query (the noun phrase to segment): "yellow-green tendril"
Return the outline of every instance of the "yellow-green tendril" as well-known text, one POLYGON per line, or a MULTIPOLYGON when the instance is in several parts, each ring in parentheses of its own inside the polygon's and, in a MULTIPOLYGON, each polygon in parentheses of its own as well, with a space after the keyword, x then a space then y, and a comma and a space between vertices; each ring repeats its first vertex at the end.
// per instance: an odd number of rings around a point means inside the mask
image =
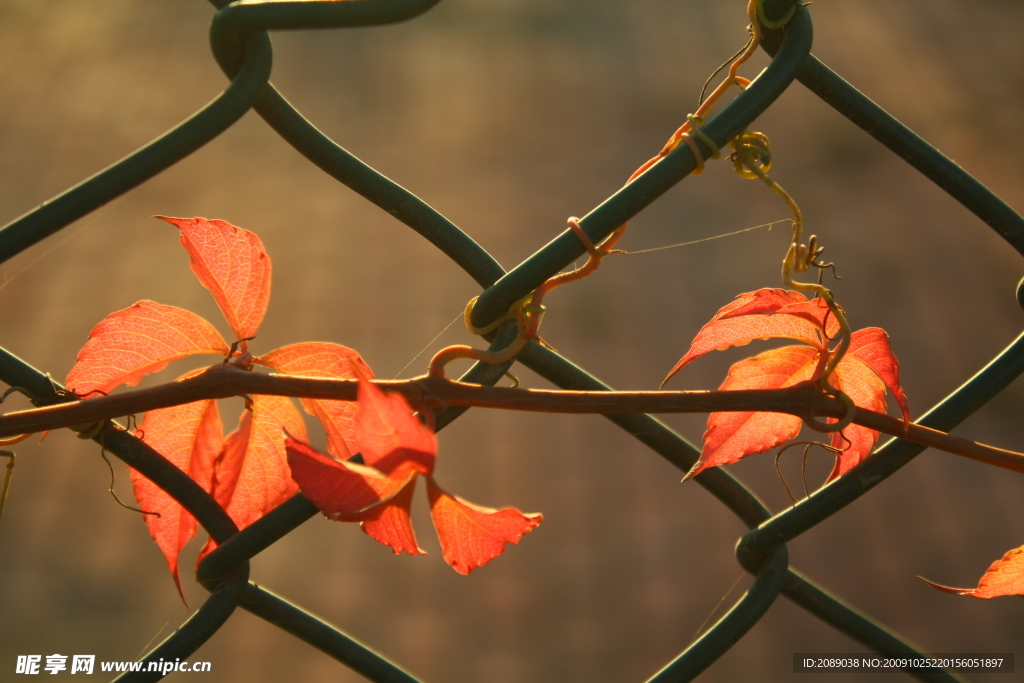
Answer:
POLYGON ((756 7, 757 19, 765 28, 772 29, 778 29, 784 27, 792 18, 795 12, 796 4, 792 5, 783 17, 779 20, 773 21, 767 17, 764 6, 764 0, 756 0, 756 7))
POLYGON ((690 133, 706 145, 712 153, 711 158, 716 159, 720 158, 721 154, 721 150, 715 142, 703 132, 702 127, 704 122, 702 117, 694 114, 688 114, 687 119, 691 127, 690 133))
POLYGON ((104 421, 85 425, 76 425, 71 427, 72 430, 76 431, 79 439, 87 440, 92 439, 99 435, 99 434, 107 423, 104 421))
POLYGON ((479 336, 483 336, 495 330, 504 323, 516 317, 516 311, 526 305, 533 296, 533 292, 531 292, 511 306, 507 312, 488 325, 483 327, 476 327, 472 324, 471 317, 474 306, 479 297, 475 297, 469 301, 465 309, 464 316, 464 321, 467 328, 471 333, 479 336))
POLYGON ((847 351, 850 344, 851 329, 842 308, 836 303, 830 290, 821 284, 800 282, 793 279, 793 273, 807 272, 821 252, 817 245, 816 236, 811 236, 807 245, 802 244, 803 223, 801 210, 791 195, 767 174, 772 162, 769 139, 764 134, 747 131, 738 136, 730 144, 734 151, 731 157, 738 174, 746 178, 758 178, 767 184, 786 204, 793 214, 793 238, 783 262, 782 276, 786 287, 796 290, 813 292, 824 300, 839 324, 841 337, 838 345, 822 372, 819 381, 826 393, 842 401, 846 408, 845 416, 837 423, 822 423, 812 416, 805 417, 805 423, 814 430, 825 432, 834 432, 844 428, 853 420, 855 409, 853 401, 843 392, 831 384, 830 377, 847 351))
POLYGON ((690 126, 690 130, 681 133, 681 140, 685 142, 690 149, 696 165, 696 168, 690 173, 693 175, 698 175, 704 172, 705 168, 704 159, 700 151, 695 142, 694 137, 700 139, 708 148, 712 153, 711 158, 717 159, 720 155, 720 148, 705 134, 700 130, 700 126, 703 122, 702 117, 694 114, 687 114, 687 120, 690 126))
POLYGON ((537 335, 546 308, 542 303, 547 294, 554 289, 587 276, 599 266, 601 261, 612 249, 624 231, 624 226, 617 229, 595 247, 579 226, 579 218, 570 217, 567 224, 578 236, 590 255, 586 263, 573 271, 558 274, 550 278, 535 290, 515 304, 497 321, 483 328, 474 328, 470 321, 475 299, 470 302, 464 314, 470 331, 482 330, 486 333, 496 329, 497 325, 513 318, 517 321, 518 331, 516 339, 501 351, 486 351, 465 345, 450 346, 440 351, 432 358, 428 367, 428 375, 444 377, 444 366, 451 361, 461 358, 496 364, 511 360, 531 339, 547 346, 537 335))

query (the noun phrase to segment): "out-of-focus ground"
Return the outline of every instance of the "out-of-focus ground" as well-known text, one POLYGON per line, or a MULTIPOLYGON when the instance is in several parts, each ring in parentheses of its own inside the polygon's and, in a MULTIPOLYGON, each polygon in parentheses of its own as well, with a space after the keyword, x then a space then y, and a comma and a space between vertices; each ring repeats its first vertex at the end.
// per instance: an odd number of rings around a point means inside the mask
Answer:
MULTIPOLYGON (((349 525, 312 520, 253 560, 252 579, 322 616, 429 681, 634 681, 646 679, 687 645, 737 581, 727 605, 750 583, 732 556, 742 523, 695 484, 599 416, 567 417, 474 410, 442 433, 437 475, 445 487, 477 503, 544 512, 545 524, 492 564, 465 578, 443 564, 420 491, 413 516, 426 557, 396 557, 349 525)), ((274 35, 274 82, 322 131, 445 213, 510 269, 612 193, 685 120, 708 74, 746 40, 744 3, 650 0, 446 0, 420 19, 393 27, 274 35)), ((143 298, 194 309, 227 332, 210 296, 193 278, 173 229, 150 215, 221 217, 260 234, 274 262, 274 291, 255 351, 304 340, 330 340, 358 349, 381 378, 420 374, 434 349, 473 339, 457 322, 406 368, 479 290, 470 279, 416 234, 310 165, 251 112, 221 137, 166 172, 1 266, 0 344, 62 381, 95 322, 143 298)), ((772 137, 776 177, 797 199, 842 277, 833 288, 855 327, 882 326, 890 332, 914 415, 919 415, 989 360, 1019 333, 1024 316, 1013 298, 1022 260, 984 224, 797 84, 755 124, 772 137)), ((0 222, 11 220, 159 135, 213 98, 226 84, 206 45, 211 8, 201 1, 6 0, 0 7, 0 222)), ((0 670, 11 676, 17 654, 95 654, 99 660, 133 659, 186 618, 162 559, 137 514, 119 507, 106 492, 109 475, 95 444, 58 431, 41 446, 23 443, 0 530, 0 670)), ((789 545, 794 566, 931 652, 1021 652, 1024 607, 1019 599, 980 601, 940 594, 915 577, 972 586, 991 561, 1024 542, 1024 478, 930 450, 876 490, 789 545)), ((1024 207, 1019 120, 1024 110, 1024 62, 1018 33, 1024 6, 1008 0, 840 3, 814 3, 815 54, 1018 208, 1024 207)), ((778 272, 789 232, 781 226, 676 249, 608 259, 595 277, 551 295, 542 335, 567 356, 618 388, 655 389, 711 313, 741 292, 781 284, 778 272)), ((787 217, 785 206, 760 183, 741 181, 726 163, 713 163, 703 176, 688 178, 633 221, 621 247, 636 251, 725 233, 787 217)), ((355 673, 241 610, 193 659, 212 661, 211 681, 359 680, 355 673)), ((789 680, 793 652, 852 652, 863 648, 781 598, 759 624, 701 678, 708 681, 789 680)), ((956 433, 1020 451, 1022 392, 1015 384, 956 433)), ((730 468, 777 512, 790 505, 769 454, 730 468)), ((731 362, 769 346, 757 344, 697 361, 672 382, 674 388, 716 388, 731 362)), ((665 420, 699 443, 704 417, 669 416, 665 420)), ((206 596, 188 576, 185 589, 193 610, 206 596)), ((814 455, 809 477, 820 483, 830 465, 814 455)), ((798 455, 785 459, 787 478, 799 488, 798 455)), ((742 73, 753 76, 768 62, 762 52, 742 73)), ((117 489, 130 498, 127 475, 119 464, 117 489)), ((546 383, 521 370, 529 387, 546 383)))

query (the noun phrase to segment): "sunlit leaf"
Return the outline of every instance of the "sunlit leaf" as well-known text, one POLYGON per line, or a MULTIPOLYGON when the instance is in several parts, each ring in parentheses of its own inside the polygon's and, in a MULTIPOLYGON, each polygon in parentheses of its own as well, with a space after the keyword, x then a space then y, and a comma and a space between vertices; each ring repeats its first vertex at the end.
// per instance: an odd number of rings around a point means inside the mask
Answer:
POLYGON ((128 308, 112 313, 94 327, 65 383, 67 389, 81 396, 105 394, 122 385, 134 386, 145 375, 163 368, 171 361, 197 354, 228 354, 228 346, 213 326, 201 317, 184 309, 143 300, 128 308))
POLYGON ((176 218, 156 216, 176 226, 181 232, 181 242, 189 254, 192 269, 203 285, 211 292, 237 339, 241 340, 254 336, 265 314, 269 299, 271 284, 271 263, 259 238, 253 233, 221 220, 208 220, 204 218, 176 218))

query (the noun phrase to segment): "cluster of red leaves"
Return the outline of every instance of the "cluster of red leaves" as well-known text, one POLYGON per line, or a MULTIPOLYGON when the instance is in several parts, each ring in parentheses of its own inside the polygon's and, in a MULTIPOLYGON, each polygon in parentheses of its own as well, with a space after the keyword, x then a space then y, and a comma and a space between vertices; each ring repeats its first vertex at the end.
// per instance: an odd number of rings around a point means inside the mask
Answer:
MULTIPOLYGON (((756 339, 789 338, 802 342, 805 346, 788 346, 771 350, 732 365, 720 390, 779 389, 810 380, 818 380, 832 354, 828 345, 839 329, 839 324, 822 299, 809 300, 799 292, 780 289, 762 289, 739 295, 735 301, 724 307, 699 331, 689 350, 666 377, 665 383, 687 364, 708 352, 746 344, 756 339)), ((865 328, 852 333, 849 348, 830 377, 832 386, 846 393, 857 406, 878 412, 886 412, 886 388, 892 391, 905 420, 909 422, 909 412, 905 395, 899 385, 899 365, 890 348, 888 335, 880 328, 865 328)), ((710 414, 701 456, 686 478, 694 477, 708 467, 733 463, 749 455, 769 450, 796 437, 802 428, 801 417, 773 412, 718 412, 710 414)), ((840 451, 829 480, 842 475, 863 460, 873 450, 879 432, 851 423, 841 432, 832 433, 831 445, 840 451)))
MULTIPOLYGON (((764 289, 739 295, 735 301, 722 308, 698 333, 686 355, 672 368, 665 383, 687 364, 708 352, 746 344, 756 339, 791 338, 807 346, 789 346, 771 350, 733 365, 720 389, 728 390, 785 388, 807 380, 818 380, 833 352, 828 345, 840 327, 823 300, 809 300, 799 292, 780 289, 764 289)), ((867 328, 852 332, 849 349, 830 377, 833 386, 845 392, 858 407, 886 413, 886 387, 893 393, 905 420, 909 422, 909 411, 905 395, 899 385, 899 365, 890 348, 888 335, 881 328, 867 328)), ((802 419, 792 415, 767 412, 722 412, 710 414, 701 456, 687 475, 688 479, 709 467, 732 463, 752 454, 767 451, 798 436, 802 419)), ((1004 557, 992 564, 974 589, 952 588, 924 580, 939 590, 959 595, 986 599, 1006 595, 1024 595, 1024 546, 1007 552, 1004 557)), ((864 459, 874 448, 879 432, 852 423, 839 433, 833 433, 831 445, 840 451, 829 481, 845 473, 864 459)))
MULTIPOLYGON (((144 375, 161 370, 171 361, 198 354, 219 354, 246 370, 258 365, 286 375, 359 380, 358 401, 300 399, 304 409, 326 428, 328 455, 307 445, 304 421, 290 398, 265 395, 251 396, 235 430, 225 437, 216 401, 210 399, 148 412, 135 434, 190 476, 222 506, 241 529, 248 526, 299 490, 330 519, 359 523, 365 533, 399 553, 422 554, 411 525, 409 510, 417 477, 425 477, 432 519, 447 563, 464 575, 501 554, 542 521, 542 515, 477 506, 442 490, 433 478, 437 441, 401 395, 384 393, 370 381, 374 374, 356 351, 334 343, 312 342, 289 345, 255 358, 246 349, 264 317, 270 295, 271 265, 257 236, 221 220, 162 218, 179 229, 195 275, 213 295, 238 343, 235 351, 208 321, 186 310, 145 300, 108 316, 94 328, 66 380, 67 389, 82 397, 105 394, 120 386, 137 384, 144 375), (363 465, 352 461, 354 454, 362 455, 363 465)), ((826 304, 795 291, 764 289, 741 295, 704 326, 665 381, 700 355, 761 339, 791 338, 804 344, 771 350, 733 365, 720 390, 774 389, 817 380, 835 351, 828 347, 839 329, 826 304)), ((899 366, 883 329, 867 328, 852 333, 849 348, 830 377, 831 384, 848 395, 858 407, 886 412, 886 388, 892 391, 905 420, 909 421, 907 401, 899 385, 899 366)), ((701 456, 686 477, 784 444, 799 435, 801 418, 787 414, 751 411, 711 413, 701 456)), ((140 507, 160 514, 144 516, 151 534, 163 553, 180 594, 179 555, 198 528, 195 519, 156 485, 132 470, 131 477, 140 507)), ((975 589, 958 589, 927 582, 942 591, 981 598, 1024 593, 1024 547, 1012 550, 990 567, 975 589)), ((840 451, 830 480, 852 469, 873 450, 879 432, 852 423, 832 436, 832 447, 840 451)), ((200 559, 216 546, 211 539, 200 553, 200 559)))
MULTIPOLYGON (((216 400, 205 400, 148 412, 135 434, 181 469, 213 496, 241 529, 249 525, 300 490, 330 518, 360 522, 365 532, 398 553, 422 554, 413 536, 408 510, 417 473, 426 476, 432 515, 446 560, 463 575, 501 554, 507 542, 515 543, 543 519, 539 514, 524 515, 513 509, 494 510, 471 505, 442 491, 431 477, 436 451, 436 439, 416 418, 402 396, 385 394, 371 383, 373 373, 356 351, 334 343, 312 342, 289 345, 255 358, 246 349, 264 317, 270 295, 271 265, 259 237, 223 220, 161 218, 178 227, 194 273, 213 295, 239 345, 230 362, 248 369, 257 364, 280 374, 337 379, 357 379, 360 383, 358 402, 300 399, 305 411, 319 420, 326 430, 329 456, 308 447, 303 419, 290 398, 265 395, 252 396, 235 430, 225 437, 216 400), (343 462, 360 452, 366 465, 343 462)), ((67 389, 82 397, 105 394, 122 385, 134 386, 145 375, 162 369, 171 361, 198 354, 232 355, 232 349, 210 323, 190 311, 149 301, 143 301, 108 316, 94 328, 66 380, 67 389)), ((144 516, 151 534, 163 553, 180 594, 179 554, 198 529, 195 519, 156 485, 134 471, 130 474, 140 508, 160 514, 144 516)), ((200 559, 216 546, 211 539, 200 554, 200 559)))
POLYGON ((540 514, 524 514, 513 508, 493 509, 475 505, 442 490, 432 476, 436 452, 436 438, 414 415, 403 397, 397 394, 385 394, 365 378, 360 378, 354 440, 365 464, 357 464, 345 458, 332 458, 289 436, 287 440, 288 458, 294 479, 299 483, 303 494, 329 518, 339 521, 358 522, 367 534, 393 549, 395 553, 422 554, 412 530, 409 509, 417 476, 422 474, 426 482, 432 520, 442 548, 444 559, 459 573, 466 574, 501 554, 508 542, 515 543, 543 520, 540 514))

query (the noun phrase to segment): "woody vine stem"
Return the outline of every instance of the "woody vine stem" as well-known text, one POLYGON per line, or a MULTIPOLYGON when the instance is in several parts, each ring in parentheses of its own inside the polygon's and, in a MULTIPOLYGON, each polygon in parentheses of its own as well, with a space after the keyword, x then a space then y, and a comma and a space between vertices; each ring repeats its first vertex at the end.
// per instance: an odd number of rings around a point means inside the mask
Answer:
MULTIPOLYGON (((816 382, 804 382, 785 389, 734 391, 614 391, 600 392, 523 389, 466 384, 430 375, 407 380, 373 381, 385 390, 402 393, 412 406, 427 410, 443 407, 471 406, 524 411, 583 414, 689 413, 762 410, 798 415, 805 420, 815 416, 843 418, 848 410, 841 400, 824 394, 816 382)), ((201 400, 258 394, 356 401, 358 382, 351 380, 331 380, 250 372, 231 364, 220 363, 190 378, 117 394, 33 409, 0 415, 0 438, 64 427, 87 431, 103 421, 130 414, 201 400)), ((851 422, 937 449, 1024 474, 1024 454, 985 445, 862 408, 855 408, 851 422)))

